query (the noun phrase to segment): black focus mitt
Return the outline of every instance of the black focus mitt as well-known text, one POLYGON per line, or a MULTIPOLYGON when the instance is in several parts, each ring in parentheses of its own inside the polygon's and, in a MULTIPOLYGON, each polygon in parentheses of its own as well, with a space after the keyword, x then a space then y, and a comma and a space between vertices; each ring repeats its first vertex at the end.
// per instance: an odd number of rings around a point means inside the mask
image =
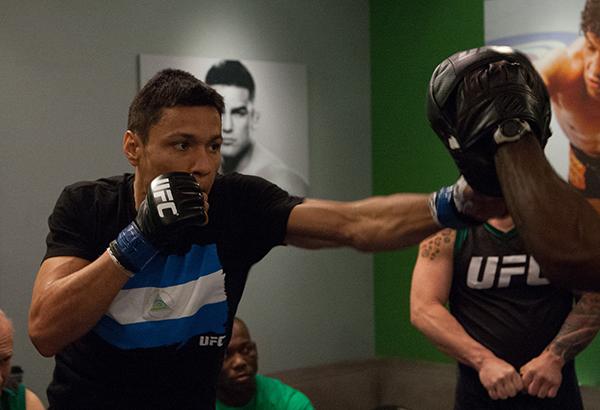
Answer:
POLYGON ((475 190, 487 195, 502 196, 495 168, 494 155, 499 144, 516 140, 530 130, 538 139, 543 148, 550 136, 551 105, 548 93, 542 79, 526 56, 510 47, 488 46, 459 52, 449 57, 437 66, 430 81, 427 97, 427 115, 432 128, 445 144, 461 173, 475 190))

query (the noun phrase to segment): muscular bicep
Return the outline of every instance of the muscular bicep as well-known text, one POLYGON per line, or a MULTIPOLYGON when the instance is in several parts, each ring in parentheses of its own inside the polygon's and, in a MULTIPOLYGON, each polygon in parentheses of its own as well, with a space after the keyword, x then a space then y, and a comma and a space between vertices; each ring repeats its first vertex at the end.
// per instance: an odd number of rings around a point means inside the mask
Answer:
POLYGON ((417 308, 422 305, 427 305, 433 303, 445 305, 448 300, 452 280, 453 268, 453 252, 456 234, 455 230, 445 229, 431 236, 422 242, 419 247, 419 251, 413 272, 411 288, 411 310, 417 308))

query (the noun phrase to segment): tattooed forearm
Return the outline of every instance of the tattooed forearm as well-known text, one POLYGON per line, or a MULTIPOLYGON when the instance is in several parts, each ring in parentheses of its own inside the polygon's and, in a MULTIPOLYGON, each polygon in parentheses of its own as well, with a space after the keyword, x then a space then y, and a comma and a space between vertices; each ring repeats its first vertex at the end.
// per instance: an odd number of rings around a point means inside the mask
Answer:
POLYGON ((557 335, 548 347, 554 353, 562 357, 565 361, 569 361, 585 348, 593 339, 600 328, 600 293, 585 293, 570 312, 557 335))
POLYGON ((433 261, 439 253, 442 247, 449 246, 453 246, 454 240, 456 233, 454 230, 448 229, 444 229, 421 243, 420 248, 420 257, 428 258, 433 261))

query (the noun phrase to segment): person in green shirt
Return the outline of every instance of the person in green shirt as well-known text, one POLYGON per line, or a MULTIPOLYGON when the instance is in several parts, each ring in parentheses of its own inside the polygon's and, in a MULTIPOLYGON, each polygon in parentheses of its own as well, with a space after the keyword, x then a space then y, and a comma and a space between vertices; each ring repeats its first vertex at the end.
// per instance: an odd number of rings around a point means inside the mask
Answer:
POLYGON ((0 310, 0 410, 43 410, 44 407, 39 398, 21 383, 17 383, 13 387, 10 383, 11 361, 13 354, 14 329, 11 322, 2 310, 0 310))
POLYGON ((251 339, 248 328, 242 320, 236 317, 234 321, 231 339, 228 346, 219 378, 217 390, 217 410, 241 409, 246 410, 315 410, 310 401, 303 393, 285 384, 278 380, 257 374, 258 366, 258 356, 255 342, 251 339))

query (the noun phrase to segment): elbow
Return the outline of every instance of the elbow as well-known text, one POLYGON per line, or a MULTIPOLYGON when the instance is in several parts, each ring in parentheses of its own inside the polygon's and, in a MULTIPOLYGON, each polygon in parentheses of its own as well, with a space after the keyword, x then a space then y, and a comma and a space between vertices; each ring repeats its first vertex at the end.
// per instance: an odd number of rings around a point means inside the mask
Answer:
POLYGON ((382 250, 382 246, 377 246, 376 242, 371 238, 369 238, 359 232, 349 232, 345 234, 341 242, 347 244, 356 250, 362 252, 366 253, 370 253, 382 250))
POLYGON ((51 340, 44 330, 44 327, 39 324, 39 321, 37 321, 30 319, 29 326, 29 336, 32 343, 36 349, 42 356, 47 357, 51 357, 58 353, 58 349, 52 344, 51 340))
POLYGON ((421 330, 421 324, 422 326, 424 312, 422 306, 416 305, 411 304, 410 309, 410 324, 419 330, 421 330))
POLYGON ((58 349, 53 348, 50 343, 49 343, 42 338, 30 332, 30 339, 32 343, 36 349, 42 356, 47 357, 51 357, 58 353, 58 349))

